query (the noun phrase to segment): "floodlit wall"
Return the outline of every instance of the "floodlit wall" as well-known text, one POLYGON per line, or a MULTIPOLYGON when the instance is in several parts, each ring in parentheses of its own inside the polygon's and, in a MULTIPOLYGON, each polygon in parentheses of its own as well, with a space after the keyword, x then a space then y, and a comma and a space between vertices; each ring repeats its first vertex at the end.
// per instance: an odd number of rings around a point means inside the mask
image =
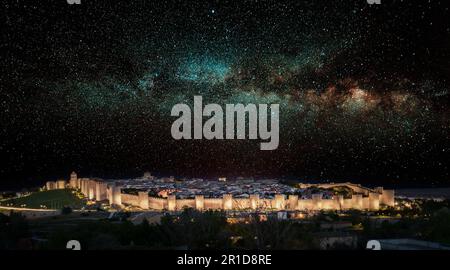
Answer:
POLYGON ((292 210, 296 210, 298 206, 298 200, 299 200, 297 195, 289 195, 288 200, 288 208, 292 210))
POLYGON ((193 199, 177 199, 176 202, 176 210, 180 210, 184 208, 196 208, 196 201, 193 199))
POLYGON ((232 195, 230 194, 224 194, 223 197, 223 209, 226 210, 232 210, 233 208, 233 204, 232 195))
POLYGON ((196 195, 195 198, 195 209, 199 210, 203 210, 204 208, 204 196, 202 195, 196 195))
POLYGON ((378 193, 372 192, 374 193, 369 193, 368 202, 368 207, 366 209, 374 210, 378 210, 380 205, 380 194, 378 193))
POLYGON ((394 190, 383 190, 381 195, 380 198, 380 204, 386 205, 389 206, 394 207, 395 203, 394 204, 394 199, 395 195, 394 190))
POLYGON ((333 199, 325 199, 321 200, 321 209, 326 210, 338 210, 339 208, 337 201, 333 199))
POLYGON ((95 181, 91 180, 89 180, 88 183, 88 196, 89 200, 94 200, 95 198, 95 194, 96 190, 95 181))
POLYGON ((166 208, 167 208, 167 199, 153 197, 149 197, 149 208, 151 209, 162 210, 166 208))
POLYGON ((142 192, 138 192, 139 207, 140 207, 145 210, 148 209, 149 209, 149 199, 148 192, 144 191, 145 192, 140 191, 142 192))
POLYGON ((77 179, 70 179, 69 182, 69 187, 73 189, 76 189, 77 187, 77 179))
POLYGON ((363 208, 363 198, 361 194, 355 194, 357 195, 353 195, 351 200, 352 200, 350 204, 348 205, 349 207, 347 208, 354 208, 352 209, 362 210, 363 208))
MULTIPOLYGON (((344 210, 348 209, 371 210, 378 210, 381 203, 380 200, 381 195, 377 193, 369 193, 369 197, 364 197, 360 194, 356 194, 351 198, 345 200, 341 194, 330 199, 324 199, 321 194, 317 194, 311 199, 300 199, 295 195, 290 195, 286 201, 285 195, 279 195, 272 199, 260 199, 259 196, 252 195, 248 198, 233 198, 230 194, 226 194, 221 198, 205 198, 199 194, 193 199, 178 199, 172 194, 168 199, 149 197, 148 209, 152 209, 176 211, 187 207, 199 210, 244 210, 248 209, 275 210, 328 210, 344 210)), ((122 194, 122 202, 131 201, 130 195, 122 194)), ((134 202, 129 204, 135 205, 134 202)))
POLYGON ((278 210, 285 209, 285 195, 281 194, 276 194, 274 200, 272 204, 273 208, 277 209, 278 210))
MULTIPOLYGON (((341 195, 337 195, 330 198, 323 198, 322 194, 312 194, 311 199, 300 198, 296 195, 290 195, 286 198, 284 194, 277 194, 272 198, 259 198, 259 194, 252 194, 247 198, 233 198, 231 194, 224 194, 222 198, 206 198, 202 195, 197 195, 192 199, 177 199, 175 195, 171 195, 167 198, 163 198, 149 197, 147 192, 139 192, 138 195, 126 194, 121 194, 121 188, 96 179, 80 178, 73 172, 70 177, 68 185, 71 188, 77 188, 89 199, 98 201, 109 200, 110 204, 119 206, 126 204, 139 207, 143 209, 167 210, 172 211, 181 210, 186 207, 201 210, 241 210, 245 209, 278 210, 344 210, 348 209, 369 210, 378 210, 381 205, 394 206, 394 190, 385 190, 381 187, 370 189, 352 183, 315 185, 320 187, 327 188, 338 186, 346 186, 359 193, 354 195, 350 198, 345 198, 341 195)), ((66 180, 47 181, 45 187, 48 190, 61 189, 66 188, 66 180)), ((313 186, 308 184, 301 184, 302 188, 313 186)))
POLYGON ((83 195, 86 195, 85 188, 86 183, 85 182, 83 179, 80 179, 80 190, 83 195))
POLYGON ((112 196, 109 192, 107 183, 100 181, 92 179, 86 178, 76 178, 78 179, 71 178, 69 186, 72 188, 75 188, 80 190, 80 192, 90 200, 94 200, 99 201, 110 199, 110 197, 112 201, 112 196))
POLYGON ((81 178, 80 181, 80 187, 81 193, 85 195, 85 196, 89 198, 90 197, 89 195, 91 183, 91 180, 88 178, 81 178))
POLYGON ((244 198, 235 198, 237 199, 232 199, 232 209, 240 210, 249 209, 250 209, 250 199, 244 198))
POLYGON ((96 201, 102 201, 107 199, 107 184, 103 182, 95 182, 95 192, 96 190, 95 197, 96 201))
POLYGON ((174 195, 170 195, 169 197, 168 195, 167 202, 167 210, 171 211, 175 211, 176 209, 176 196, 174 195))
POLYGON ((56 181, 56 185, 57 187, 55 188, 60 189, 65 189, 66 187, 66 181, 64 180, 60 180, 56 181))
POLYGON ((215 210, 222 209, 223 199, 221 198, 205 198, 204 201, 204 209, 210 210, 215 210))
MULTIPOLYGON (((107 195, 110 205, 122 206, 122 198, 121 189, 122 188, 111 185, 112 186, 108 186, 107 193, 107 195)), ((131 199, 130 198, 126 198, 126 196, 125 196, 125 200, 131 201, 131 199)), ((127 195, 128 194, 124 194, 122 195, 127 195)))
POLYGON ((77 175, 75 172, 72 172, 70 176, 69 185, 71 188, 75 189, 77 188, 77 184, 78 180, 77 175))
MULTIPOLYGON (((134 206, 140 206, 139 197, 138 195, 128 194, 122 194, 124 193, 120 194, 122 204, 126 204, 134 206)), ((115 189, 117 189, 116 187, 115 189)))
POLYGON ((298 208, 296 209, 301 210, 312 210, 313 208, 313 203, 312 199, 302 199, 298 201, 298 208))
POLYGON ((259 207, 259 195, 257 194, 251 194, 249 198, 250 202, 250 208, 255 210, 256 209, 259 207))
POLYGON ((272 199, 260 199, 259 203, 260 207, 260 208, 265 209, 270 209, 274 208, 272 206, 272 199))
POLYGON ((338 195, 334 198, 336 201, 336 205, 340 210, 345 208, 344 197, 343 195, 338 195))
POLYGON ((46 190, 52 190, 56 189, 57 184, 56 183, 55 181, 47 181, 46 184, 46 190))

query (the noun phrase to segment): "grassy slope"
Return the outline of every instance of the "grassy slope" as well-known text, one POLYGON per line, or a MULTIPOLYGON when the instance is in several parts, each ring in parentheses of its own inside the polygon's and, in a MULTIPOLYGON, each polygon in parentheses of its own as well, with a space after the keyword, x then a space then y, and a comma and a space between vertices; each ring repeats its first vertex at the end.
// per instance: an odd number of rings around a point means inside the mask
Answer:
POLYGON ((58 209, 64 206, 70 206, 73 208, 79 208, 83 205, 83 201, 76 196, 76 195, 72 193, 72 190, 65 190, 56 190, 37 192, 25 197, 3 201, 1 205, 11 204, 11 203, 15 206, 19 207, 23 205, 28 208, 42 208, 39 206, 44 205, 48 208, 53 208, 58 209))

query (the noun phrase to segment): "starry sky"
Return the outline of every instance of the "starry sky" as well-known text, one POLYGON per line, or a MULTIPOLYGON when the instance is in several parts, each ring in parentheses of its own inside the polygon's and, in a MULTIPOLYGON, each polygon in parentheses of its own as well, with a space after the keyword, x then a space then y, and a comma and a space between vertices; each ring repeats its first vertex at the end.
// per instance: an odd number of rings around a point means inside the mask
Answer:
POLYGON ((445 1, 382 1, 382 5, 368 5, 366 1, 245 1, 104 1, 82 0, 82 5, 67 5, 65 1, 5 1, 1 2, 1 32, 0 153, 3 160, 0 169, 0 186, 29 185, 57 177, 66 177, 72 169, 85 176, 114 177, 137 176, 148 170, 163 175, 210 177, 225 176, 282 177, 311 180, 347 180, 364 184, 411 185, 450 185, 450 113, 450 37, 449 8, 445 1), (259 151, 259 140, 173 140, 169 129, 176 118, 170 116, 171 107, 178 103, 192 104, 194 95, 202 95, 204 103, 280 103, 280 145, 276 151, 259 151))

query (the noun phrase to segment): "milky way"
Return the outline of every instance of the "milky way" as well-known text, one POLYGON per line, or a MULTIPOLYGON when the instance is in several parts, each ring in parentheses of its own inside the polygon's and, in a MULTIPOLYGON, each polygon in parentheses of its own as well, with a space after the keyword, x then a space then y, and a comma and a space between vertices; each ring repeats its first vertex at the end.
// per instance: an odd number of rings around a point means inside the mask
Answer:
POLYGON ((449 183, 449 97, 450 25, 446 22, 450 12, 443 2, 421 3, 383 1, 383 5, 330 1, 215 1, 200 3, 181 1, 158 3, 136 1, 132 4, 116 1, 69 6, 64 4, 2 2, 6 14, 3 18, 6 30, 1 42, 7 53, 1 60, 5 70, 2 82, 2 142, 0 151, 9 161, 0 168, 7 182, 56 176, 74 169, 81 173, 112 177, 129 176, 148 170, 165 174, 205 176, 290 176, 299 178, 426 184, 449 183), (221 141, 174 141, 169 130, 174 118, 170 116, 171 107, 179 102, 191 104, 195 95, 202 95, 205 103, 280 103, 280 147, 274 151, 259 151, 258 142, 249 140, 221 141))

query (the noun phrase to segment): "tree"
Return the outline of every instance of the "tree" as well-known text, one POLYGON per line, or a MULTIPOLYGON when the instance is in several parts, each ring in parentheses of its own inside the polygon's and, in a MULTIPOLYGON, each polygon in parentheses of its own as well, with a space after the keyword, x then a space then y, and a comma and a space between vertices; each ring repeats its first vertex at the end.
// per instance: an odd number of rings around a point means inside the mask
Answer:
POLYGON ((27 219, 19 213, 11 212, 9 216, 0 213, 0 249, 4 249, 25 248, 17 245, 23 239, 29 238, 30 234, 27 219))
POLYGON ((450 244, 450 210, 447 208, 442 208, 435 212, 431 217, 428 224, 426 231, 426 237, 434 241, 442 242, 443 243, 450 244))

